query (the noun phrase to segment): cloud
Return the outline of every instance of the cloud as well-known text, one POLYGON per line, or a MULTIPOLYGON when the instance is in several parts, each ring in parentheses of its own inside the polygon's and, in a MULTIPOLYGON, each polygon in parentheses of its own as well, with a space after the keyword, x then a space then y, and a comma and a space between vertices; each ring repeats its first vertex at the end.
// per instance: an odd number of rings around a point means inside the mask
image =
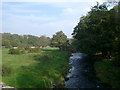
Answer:
POLYGON ((24 9, 12 8, 12 11, 16 13, 41 13, 43 11, 37 10, 24 9))
POLYGON ((67 8, 67 10, 66 8, 64 12, 70 13, 74 13, 75 11, 75 10, 71 8, 67 8))
MULTIPOLYGON (((4 10, 3 13, 3 32, 7 32, 21 34, 30 34, 40 36, 40 35, 44 35, 52 37, 53 34, 58 31, 63 30, 64 33, 69 37, 71 37, 71 33, 73 32, 73 29, 79 21, 79 20, 81 16, 86 14, 90 9, 90 7, 96 4, 95 0, 94 1, 94 3, 93 0, 89 3, 89 2, 69 2, 51 2, 45 3, 47 2, 31 3, 27 2, 15 3, 3 3, 4 8, 2 9, 4 10)), ((48 1, 46 0, 45 0, 43 1, 48 1)), ((89 0, 85 0, 87 1, 89 0)))
POLYGON ((15 19, 14 20, 6 22, 3 22, 3 30, 4 30, 3 32, 15 33, 20 34, 30 34, 40 36, 40 35, 44 35, 52 37, 53 34, 58 31, 63 30, 64 33, 69 37, 71 37, 71 32, 72 34, 73 29, 75 26, 77 22, 76 20, 72 21, 74 20, 63 20, 46 23, 42 23, 44 24, 30 22, 23 20, 25 21, 21 20, 22 21, 15 19))
POLYGON ((0 34, 2 31, 2 3, 0 3, 0 34))
POLYGON ((61 14, 62 15, 71 15, 72 13, 72 15, 76 13, 77 13, 77 9, 70 8, 67 8, 63 9, 63 10, 61 14))
MULTIPOLYGON (((30 22, 28 21, 34 22, 32 21, 36 22, 51 21, 57 19, 55 17, 51 17, 48 15, 43 15, 44 11, 45 10, 39 9, 33 9, 33 7, 37 4, 35 3, 3 3, 3 12, 2 10, 3 14, 2 12, 3 16, 3 20, 6 20, 6 22, 11 22, 11 20, 14 21, 14 20, 17 21, 15 20, 21 21, 25 21, 30 22)), ((41 7, 36 7, 39 8, 41 7)))
MULTIPOLYGON (((49 17, 36 16, 31 14, 29 15, 24 16, 26 15, 17 15, 9 14, 8 16, 12 18, 13 20, 18 19, 21 21, 30 21, 28 20, 35 21, 44 21, 55 20, 55 18, 49 17)), ((11 20, 11 19, 10 18, 10 20, 11 20)))

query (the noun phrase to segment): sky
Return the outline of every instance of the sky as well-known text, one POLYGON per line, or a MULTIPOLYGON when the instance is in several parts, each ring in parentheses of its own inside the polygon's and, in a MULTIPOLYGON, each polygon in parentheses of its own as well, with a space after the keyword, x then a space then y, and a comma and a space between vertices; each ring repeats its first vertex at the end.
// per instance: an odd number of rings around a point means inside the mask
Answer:
POLYGON ((35 0, 34 2, 29 0, 23 0, 19 1, 15 0, 6 0, 1 2, 0 5, 2 4, 2 9, 1 7, 0 12, 2 12, 2 16, 0 13, 0 26, 2 22, 2 33, 10 33, 22 35, 28 34, 38 36, 44 35, 50 37, 57 32, 62 30, 70 39, 73 36, 71 35, 75 27, 79 21, 81 16, 86 15, 89 10, 90 12, 90 8, 95 5, 96 5, 96 1, 100 2, 98 3, 103 3, 104 1, 105 0, 73 0, 69 1, 65 0, 59 0, 55 1, 55 0, 50 1, 50 0, 43 1, 41 0, 37 1, 35 0))

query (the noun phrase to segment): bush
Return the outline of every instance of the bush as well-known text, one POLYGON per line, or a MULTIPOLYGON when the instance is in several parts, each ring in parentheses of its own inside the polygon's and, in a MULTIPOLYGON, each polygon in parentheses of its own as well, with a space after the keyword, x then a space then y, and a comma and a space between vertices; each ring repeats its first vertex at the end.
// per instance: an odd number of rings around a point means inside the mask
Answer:
POLYGON ((105 85, 105 87, 119 88, 120 84, 120 78, 119 80, 120 76, 120 67, 118 67, 114 66, 112 62, 110 61, 97 61, 99 62, 95 62, 94 66, 95 65, 96 74, 98 78, 99 78, 103 85, 105 85))
POLYGON ((113 60, 113 64, 116 66, 120 67, 120 55, 116 56, 113 60))
POLYGON ((26 52, 24 50, 20 50, 20 54, 24 54, 26 52))
POLYGON ((10 49, 9 52, 9 54, 24 54, 26 52, 24 50, 16 49, 10 49))
POLYGON ((18 49, 10 49, 9 52, 9 54, 20 54, 20 50, 18 49))
POLYGON ((28 51, 28 53, 34 53, 39 52, 40 49, 38 48, 29 48, 28 51))
POLYGON ((2 65, 2 76, 5 76, 10 74, 12 70, 11 69, 11 68, 5 65, 2 65))

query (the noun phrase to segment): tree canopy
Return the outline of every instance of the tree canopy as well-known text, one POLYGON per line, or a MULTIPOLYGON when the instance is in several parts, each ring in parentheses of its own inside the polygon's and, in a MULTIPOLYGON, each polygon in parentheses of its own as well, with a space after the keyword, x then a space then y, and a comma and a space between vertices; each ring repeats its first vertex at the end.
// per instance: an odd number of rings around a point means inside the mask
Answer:
POLYGON ((57 33, 53 35, 53 37, 51 41, 51 46, 58 47, 59 47, 60 50, 62 50, 66 49, 67 43, 68 45, 68 40, 66 35, 61 31, 57 32, 57 33))
POLYGON ((2 33, 2 46, 4 46, 8 48, 12 47, 16 47, 23 48, 24 46, 24 48, 32 46, 39 47, 44 47, 50 45, 50 38, 45 36, 41 36, 39 37, 32 35, 22 35, 7 33, 2 33))
POLYGON ((43 47, 45 47, 49 45, 50 46, 51 39, 50 38, 43 35, 39 37, 39 45, 43 47))
POLYGON ((100 6, 98 2, 94 7, 92 7, 90 12, 85 16, 83 16, 81 17, 79 22, 77 26, 74 28, 74 32, 72 34, 75 39, 77 39, 77 42, 79 42, 77 46, 77 49, 82 52, 89 54, 93 54, 97 53, 102 52, 102 54, 107 55, 113 53, 118 53, 118 47, 120 50, 120 6, 115 6, 110 10, 108 10, 108 8, 105 3, 101 5, 100 6))

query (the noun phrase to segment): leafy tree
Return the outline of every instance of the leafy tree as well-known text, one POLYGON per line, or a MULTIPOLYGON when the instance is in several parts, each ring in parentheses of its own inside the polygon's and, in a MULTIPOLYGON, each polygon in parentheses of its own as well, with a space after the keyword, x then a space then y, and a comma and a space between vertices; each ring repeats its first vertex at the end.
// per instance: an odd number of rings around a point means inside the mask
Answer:
POLYGON ((69 50, 70 52, 74 52, 78 51, 77 48, 77 47, 79 44, 78 40, 76 39, 70 39, 69 42, 70 46, 69 44, 69 50))
POLYGON ((39 37, 39 45, 38 46, 46 47, 46 46, 50 45, 51 38, 50 40, 50 38, 43 35, 39 37))
POLYGON ((2 46, 6 46, 4 47, 9 48, 11 47, 10 42, 9 40, 3 39, 2 40, 2 46))
POLYGON ((59 47, 60 50, 64 50, 68 43, 68 40, 66 35, 61 31, 60 31, 55 34, 53 36, 51 43, 51 45, 55 47, 59 47))
POLYGON ((119 54, 120 52, 120 2, 118 2, 118 5, 114 7, 114 8, 110 10, 110 16, 111 14, 110 19, 112 24, 111 25, 112 30, 114 30, 115 37, 114 44, 114 53, 118 52, 116 53, 119 54))
POLYGON ((28 44, 32 45, 33 46, 37 46, 38 44, 39 38, 37 36, 29 35, 27 37, 28 44))
POLYGON ((19 43, 18 41, 14 40, 15 41, 10 40, 10 45, 13 47, 18 47, 19 43))
POLYGON ((20 44, 19 37, 18 39, 19 35, 16 34, 4 33, 2 35, 2 45, 8 48, 12 47, 16 47, 20 44))
MULTIPOLYGON (((120 33, 120 25, 119 20, 120 20, 119 16, 120 14, 118 14, 118 9, 116 11, 115 6, 113 9, 109 10, 107 8, 106 4, 99 5, 97 2, 97 5, 93 7, 92 8, 90 12, 85 16, 81 17, 80 21, 76 27, 74 28, 74 32, 72 33, 73 37, 77 40, 78 44, 77 48, 82 52, 89 54, 95 54, 99 52, 103 52, 101 53, 106 56, 110 56, 113 52, 114 51, 118 49, 115 49, 120 47, 119 45, 120 33)), ((118 6, 116 7, 119 8, 118 6)))
POLYGON ((6 33, 2 33, 2 46, 5 46, 6 48, 17 47, 20 49, 29 49, 31 46, 40 47, 40 46, 45 47, 50 45, 51 39, 48 37, 44 36, 36 37, 38 36, 28 35, 22 35, 14 34, 6 33))

